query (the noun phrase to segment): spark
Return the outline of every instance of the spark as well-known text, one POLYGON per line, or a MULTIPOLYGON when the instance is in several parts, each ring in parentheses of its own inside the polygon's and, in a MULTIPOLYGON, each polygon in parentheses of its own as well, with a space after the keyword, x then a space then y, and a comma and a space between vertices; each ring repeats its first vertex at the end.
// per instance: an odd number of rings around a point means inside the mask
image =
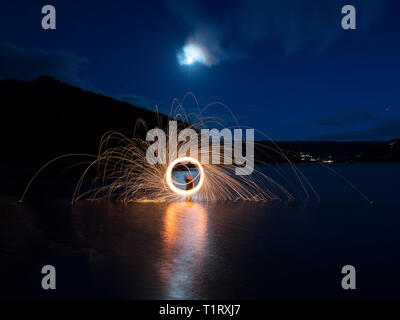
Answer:
POLYGON ((182 157, 177 159, 176 159, 170 163, 167 169, 166 174, 166 180, 168 185, 171 190, 178 194, 183 195, 191 195, 199 191, 201 188, 204 182, 205 177, 204 176, 204 171, 203 167, 199 161, 198 160, 191 157, 182 157), (175 166, 179 163, 184 163, 187 162, 194 164, 198 169, 200 178, 198 184, 192 189, 187 190, 183 190, 175 186, 172 180, 172 171, 175 166))
MULTIPOLYGON (((81 199, 92 200, 115 200, 124 202, 141 201, 177 201, 185 199, 185 195, 193 195, 193 201, 245 200, 252 201, 287 200, 293 200, 298 197, 306 199, 319 199, 318 194, 306 177, 287 157, 285 153, 265 134, 258 132, 271 141, 275 147, 255 143, 255 148, 262 152, 274 152, 285 160, 292 172, 292 177, 280 170, 279 164, 255 161, 256 165, 252 174, 248 176, 235 176, 236 165, 218 165, 205 163, 190 157, 180 157, 176 154, 172 155, 175 160, 164 164, 150 164, 146 159, 146 151, 151 143, 139 137, 136 133, 142 127, 148 130, 148 125, 142 120, 137 120, 132 138, 117 132, 108 132, 103 135, 97 155, 65 155, 49 161, 36 172, 26 187, 20 200, 22 202, 32 183, 45 168, 61 158, 72 156, 87 156, 95 159, 84 163, 86 167, 79 179, 72 198, 73 202, 81 199), (188 190, 179 189, 173 184, 171 176, 172 170, 177 164, 183 162, 189 162, 195 165, 199 172, 199 181, 195 188, 188 190), (280 184, 267 173, 272 173, 281 177, 287 185, 280 184)), ((168 118, 178 120, 178 132, 184 128, 205 129, 210 125, 219 124, 224 127, 222 118, 204 116, 205 111, 213 107, 222 106, 228 113, 239 127, 236 119, 228 107, 220 103, 213 103, 201 108, 196 98, 192 93, 187 93, 181 101, 174 99, 168 118), (198 108, 198 113, 193 115, 194 119, 189 122, 189 116, 185 112, 183 105, 185 99, 189 96, 193 98, 198 108)), ((198 159, 209 159, 211 150, 203 152, 200 147, 198 159)), ((161 115, 157 113, 158 123, 157 127, 164 128, 161 115)), ((360 192, 357 188, 342 177, 349 184, 367 200, 366 196, 360 192)), ((177 150, 186 142, 180 141, 177 150)), ((165 156, 170 153, 167 147, 165 156)), ((220 163, 224 163, 222 154, 220 163)))
MULTIPOLYGON (((147 131, 149 126, 142 120, 138 120, 134 127, 133 137, 128 137, 118 132, 107 132, 102 137, 97 155, 92 155, 94 159, 84 163, 86 167, 79 178, 72 198, 73 202, 83 199, 90 200, 113 200, 125 202, 140 201, 175 201, 184 200, 186 195, 191 194, 194 201, 245 200, 256 201, 265 201, 281 199, 294 200, 294 194, 299 194, 298 190, 289 191, 288 186, 283 186, 268 175, 262 166, 256 167, 250 176, 239 176, 235 174, 236 165, 220 165, 205 163, 196 159, 211 159, 212 150, 204 151, 200 148, 197 158, 187 158, 179 159, 178 154, 173 154, 171 159, 177 159, 168 163, 150 164, 146 159, 146 152, 151 143, 140 137, 136 132, 143 132, 142 127, 147 131), (173 166, 186 159, 197 167, 200 175, 198 184, 191 190, 182 190, 174 186, 170 177, 173 166)), ((168 118, 178 120, 178 132, 186 128, 197 130, 213 127, 218 124, 225 128, 222 118, 204 116, 207 110, 213 114, 212 107, 222 107, 239 127, 236 119, 228 107, 220 103, 213 103, 201 108, 193 94, 189 93, 180 101, 174 98, 168 118), (184 102, 188 97, 192 97, 199 108, 197 114, 186 114, 183 106, 184 102)), ((309 194, 310 190, 318 200, 318 195, 303 175, 287 158, 278 147, 275 151, 287 160, 298 182, 294 184, 303 190, 306 199, 310 198, 309 194)), ((57 159, 53 159, 40 168, 28 184, 21 198, 23 200, 32 183, 45 168, 57 159)), ((157 127, 168 133, 168 129, 162 121, 163 117, 157 113, 157 127)), ((183 145, 188 142, 178 141, 177 151, 183 145)), ((279 172, 278 167, 266 165, 273 171, 279 172)), ((171 154, 167 143, 166 155, 171 154)), ((221 154, 220 164, 224 163, 223 154, 221 154)))

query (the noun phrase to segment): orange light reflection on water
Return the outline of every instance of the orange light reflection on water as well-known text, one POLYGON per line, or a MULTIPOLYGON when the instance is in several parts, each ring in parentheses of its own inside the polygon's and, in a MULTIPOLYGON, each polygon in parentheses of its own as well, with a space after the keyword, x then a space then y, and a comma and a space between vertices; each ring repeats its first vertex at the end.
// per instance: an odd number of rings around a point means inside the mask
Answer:
POLYGON ((171 203, 167 208, 165 213, 162 237, 163 254, 160 267, 160 274, 162 281, 166 284, 167 291, 164 298, 175 299, 181 299, 196 298, 196 283, 202 282, 202 269, 208 256, 207 247, 208 214, 205 208, 201 204, 190 202, 171 203))

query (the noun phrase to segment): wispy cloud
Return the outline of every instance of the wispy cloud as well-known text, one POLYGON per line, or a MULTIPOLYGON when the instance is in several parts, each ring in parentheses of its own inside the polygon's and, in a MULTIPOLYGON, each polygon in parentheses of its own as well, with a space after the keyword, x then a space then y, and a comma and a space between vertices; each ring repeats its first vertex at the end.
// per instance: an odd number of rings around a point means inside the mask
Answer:
POLYGON ((343 109, 330 114, 326 116, 315 119, 312 120, 312 123, 319 126, 324 126, 343 127, 348 125, 361 124, 375 124, 381 119, 377 115, 367 112, 360 111, 348 109, 343 109))
POLYGON ((46 75, 51 76, 57 79, 70 84, 82 87, 88 87, 88 83, 80 76, 80 72, 86 68, 88 64, 87 59, 66 51, 50 51, 35 49, 27 49, 18 47, 8 43, 2 43, 0 46, 0 78, 14 77, 23 80, 32 80, 42 75, 46 75))
MULTIPOLYGON (((342 0, 337 1, 327 0, 261 0, 224 2, 224 10, 215 10, 216 2, 210 1, 167 0, 167 4, 172 14, 182 21, 189 28, 188 41, 196 41, 207 47, 213 63, 216 64, 224 60, 242 58, 248 55, 252 46, 267 41, 280 44, 285 55, 289 56, 299 51, 306 50, 318 53, 324 50, 337 38, 341 31, 340 22, 342 17, 341 8, 349 2, 342 0)), ((364 1, 360 0, 353 0, 351 4, 358 9, 357 14, 358 24, 362 30, 366 30, 369 25, 379 18, 385 6, 384 2, 377 0, 364 1)))
POLYGON ((392 121, 388 121, 378 125, 370 129, 361 130, 355 131, 347 131, 342 133, 326 134, 322 135, 318 137, 319 139, 334 140, 385 140, 392 139, 400 137, 400 120, 394 120, 392 121))

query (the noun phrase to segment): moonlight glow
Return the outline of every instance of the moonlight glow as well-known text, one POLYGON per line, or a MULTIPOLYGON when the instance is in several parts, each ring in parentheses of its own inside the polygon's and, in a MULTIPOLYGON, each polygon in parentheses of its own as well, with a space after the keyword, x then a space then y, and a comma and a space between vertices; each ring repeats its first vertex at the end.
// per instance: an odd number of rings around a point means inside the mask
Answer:
POLYGON ((191 65, 196 63, 200 63, 204 65, 209 65, 208 59, 207 58, 207 54, 205 51, 205 49, 198 45, 193 43, 188 43, 183 47, 181 51, 178 55, 178 61, 180 65, 191 65))

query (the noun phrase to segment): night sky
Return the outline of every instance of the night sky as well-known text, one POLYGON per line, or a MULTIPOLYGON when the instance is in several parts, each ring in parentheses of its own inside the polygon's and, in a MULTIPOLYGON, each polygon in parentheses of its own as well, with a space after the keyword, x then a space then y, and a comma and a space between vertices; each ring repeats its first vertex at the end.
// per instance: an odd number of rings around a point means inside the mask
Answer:
MULTIPOLYGON (((202 105, 215 101, 223 102, 231 108, 242 125, 258 128, 275 140, 384 140, 400 137, 400 37, 400 2, 387 0, 339 1, 332 0, 218 1, 31 1, 1 1, 0 78, 14 77, 30 81, 41 75, 50 75, 65 82, 152 109, 155 104, 165 111, 174 97, 181 98, 188 90, 194 93, 202 105), (178 59, 183 46, 189 42, 201 43, 207 52, 207 64, 180 65, 178 59), (341 7, 347 4, 355 5, 357 12, 357 30, 342 30, 341 25, 341 7), (55 5, 57 15, 57 30, 43 30, 41 26, 41 7, 47 4, 55 5)), ((214 114, 218 116, 222 109, 214 109, 214 114)))

